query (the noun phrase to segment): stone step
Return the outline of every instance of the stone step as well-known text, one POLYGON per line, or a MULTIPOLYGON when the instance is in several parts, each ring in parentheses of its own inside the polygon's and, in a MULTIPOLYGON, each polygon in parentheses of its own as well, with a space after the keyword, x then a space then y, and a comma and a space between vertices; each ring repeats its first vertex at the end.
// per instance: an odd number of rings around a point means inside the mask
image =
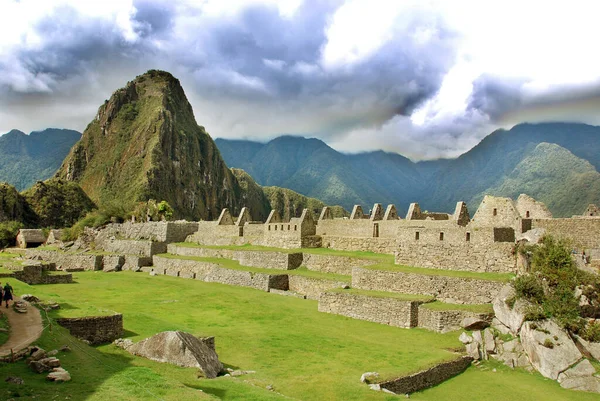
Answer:
POLYGON ((398 270, 386 270, 373 267, 366 268, 356 267, 352 269, 352 288, 376 291, 392 292, 406 294, 425 295, 434 296, 439 300, 446 303, 465 304, 484 304, 491 303, 502 287, 505 282, 485 279, 435 274, 423 274, 398 270))

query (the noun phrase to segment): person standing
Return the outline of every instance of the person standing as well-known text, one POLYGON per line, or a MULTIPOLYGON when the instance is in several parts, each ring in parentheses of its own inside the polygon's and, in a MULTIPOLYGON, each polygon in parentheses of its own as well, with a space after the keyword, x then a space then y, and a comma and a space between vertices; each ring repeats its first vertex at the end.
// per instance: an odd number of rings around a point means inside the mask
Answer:
MULTIPOLYGON (((9 301, 13 300, 13 294, 12 296, 13 290, 13 289, 8 282, 7 282, 4 287, 3 292, 3 298, 6 303, 6 308, 10 307, 9 306, 9 301)), ((1 306, 1 302, 0 304, 1 306)))

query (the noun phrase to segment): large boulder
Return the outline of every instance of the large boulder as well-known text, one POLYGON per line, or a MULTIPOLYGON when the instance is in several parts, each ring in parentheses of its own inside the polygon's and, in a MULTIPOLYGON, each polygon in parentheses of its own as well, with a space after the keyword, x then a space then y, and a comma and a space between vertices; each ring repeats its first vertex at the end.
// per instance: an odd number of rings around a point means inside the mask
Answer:
POLYGON ((513 287, 509 284, 506 284, 500 291, 493 301, 493 307, 496 317, 500 323, 509 328, 513 335, 517 335, 525 319, 526 310, 530 304, 530 303, 522 299, 515 299, 516 293, 513 287), (514 305, 508 305, 514 301, 514 305))
POLYGON ((564 371, 577 362, 582 359, 582 354, 566 332, 555 323, 550 320, 537 322, 527 322, 523 324, 520 333, 521 344, 531 363, 542 375, 553 380, 557 380, 560 373, 564 371))
POLYGON ((600 393, 600 379, 592 375, 596 373, 595 369, 587 359, 584 360, 564 372, 559 374, 558 381, 561 385, 564 388, 582 391, 595 392, 600 393))
POLYGON ((129 346, 125 349, 130 353, 160 362, 165 362, 184 367, 193 367, 200 368, 206 378, 215 378, 223 368, 214 349, 198 338, 189 333, 178 331, 167 331, 155 335, 151 337, 129 346))

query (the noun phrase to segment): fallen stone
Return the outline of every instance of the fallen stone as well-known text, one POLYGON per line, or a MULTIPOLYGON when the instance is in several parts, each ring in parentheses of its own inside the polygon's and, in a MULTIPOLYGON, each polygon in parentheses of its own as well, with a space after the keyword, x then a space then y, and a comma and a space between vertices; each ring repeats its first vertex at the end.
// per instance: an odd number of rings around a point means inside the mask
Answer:
POLYGON ((59 351, 57 350, 51 350, 53 351, 49 351, 47 354, 47 356, 53 356, 57 355, 59 351))
POLYGON ((120 339, 116 339, 113 343, 118 347, 127 350, 134 344, 132 340, 119 338, 120 339))
POLYGON ((70 352, 71 350, 71 348, 67 345, 65 345, 59 349, 59 351, 64 352, 70 352))
POLYGON ((40 299, 35 296, 31 294, 24 294, 26 295, 21 295, 21 299, 23 299, 23 300, 31 303, 35 303, 40 302, 40 299))
POLYGON ((230 372, 230 375, 233 377, 237 377, 249 374, 257 373, 254 371, 236 370, 234 370, 230 372))
POLYGON ((593 376, 596 372, 595 368, 592 365, 586 358, 579 363, 563 372, 558 375, 558 382, 562 383, 566 380, 576 378, 593 376))
POLYGON ((463 332, 459 337, 459 341, 463 343, 464 344, 468 344, 472 342, 473 342, 473 338, 470 336, 465 332, 463 332))
POLYGON ((493 301, 493 306, 496 318, 505 326, 509 328, 512 334, 518 334, 525 319, 525 312, 530 303, 521 299, 516 300, 512 308, 505 302, 515 299, 516 293, 511 285, 507 283, 500 291, 497 296, 493 301))
POLYGON ((39 361, 31 361, 29 364, 30 368, 36 373, 41 373, 46 372, 52 370, 52 368, 43 363, 39 361))
POLYGON ((15 384, 20 385, 24 384, 24 380, 22 378, 14 376, 10 376, 5 379, 5 382, 15 384))
POLYGON ((41 348, 36 348, 33 348, 29 358, 28 357, 28 361, 37 361, 39 360, 47 357, 47 355, 46 351, 41 348))
POLYGON ((36 361, 47 366, 50 368, 53 368, 60 367, 60 360, 54 357, 50 357, 42 359, 38 361, 36 361))
POLYGON ((547 321, 531 322, 526 322, 521 329, 520 336, 522 346, 532 365, 544 376, 553 380, 557 380, 559 374, 567 369, 572 365, 579 361, 582 357, 581 353, 565 331, 560 328, 557 324, 548 320, 547 321), (543 344, 552 342, 551 349, 543 344))
POLYGON ((488 321, 474 317, 467 317, 462 320, 460 326, 466 330, 482 330, 491 325, 488 321))
POLYGON ((196 337, 188 333, 179 331, 166 331, 141 341, 130 346, 127 351, 133 354, 157 361, 169 363, 184 367, 196 367, 200 369, 206 378, 215 378, 223 368, 216 352, 196 337))
POLYGON ((369 388, 372 390, 379 391, 381 391, 381 388, 379 384, 369 384, 369 388))
POLYGON ((363 383, 370 383, 374 382, 378 380, 380 376, 379 373, 375 372, 366 372, 361 375, 360 381, 363 383))
POLYGON ((71 379, 69 372, 64 369, 59 367, 60 368, 54 368, 52 372, 48 374, 47 379, 51 381, 64 382, 70 381, 71 379))

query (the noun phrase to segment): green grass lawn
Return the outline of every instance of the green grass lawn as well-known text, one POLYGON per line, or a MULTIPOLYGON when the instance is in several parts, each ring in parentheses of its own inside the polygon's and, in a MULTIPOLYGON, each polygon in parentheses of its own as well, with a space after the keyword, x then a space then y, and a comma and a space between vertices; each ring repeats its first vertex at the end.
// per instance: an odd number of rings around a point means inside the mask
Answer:
MULTIPOLYGON (((184 330, 196 335, 214 335, 220 360, 228 367, 253 370, 257 373, 238 378, 222 377, 213 380, 197 379, 195 369, 186 369, 133 357, 112 345, 89 347, 72 339, 62 328, 54 326, 52 333, 46 332, 40 341, 42 347, 50 350, 69 343, 74 352, 57 355, 74 379, 70 382, 59 384, 45 382, 44 376, 31 373, 22 362, 14 365, 0 364, 0 379, 12 374, 23 377, 27 383, 20 387, 2 382, 0 399, 4 399, 2 392, 19 392, 18 399, 125 400, 203 400, 211 394, 225 400, 398 400, 397 396, 370 390, 358 381, 363 372, 376 371, 386 378, 416 371, 457 356, 448 350, 459 346, 456 333, 440 334, 419 329, 403 329, 317 312, 317 302, 286 297, 251 289, 166 276, 154 276, 130 272, 109 273, 97 272, 74 273, 75 284, 29 286, 18 281, 13 284, 17 294, 31 293, 45 300, 55 300, 63 306, 50 317, 86 315, 98 309, 123 313, 126 336, 137 341, 164 330, 184 330), (264 389, 269 384, 282 396, 264 389)), ((496 373, 469 368, 466 373, 432 389, 410 396, 419 400, 598 400, 598 395, 562 390, 557 383, 521 370, 513 371, 498 365, 496 373)))
POLYGON ((460 310, 473 312, 480 313, 493 313, 493 306, 490 304, 452 304, 444 303, 439 301, 436 301, 421 305, 431 310, 439 311, 456 310, 460 310))

